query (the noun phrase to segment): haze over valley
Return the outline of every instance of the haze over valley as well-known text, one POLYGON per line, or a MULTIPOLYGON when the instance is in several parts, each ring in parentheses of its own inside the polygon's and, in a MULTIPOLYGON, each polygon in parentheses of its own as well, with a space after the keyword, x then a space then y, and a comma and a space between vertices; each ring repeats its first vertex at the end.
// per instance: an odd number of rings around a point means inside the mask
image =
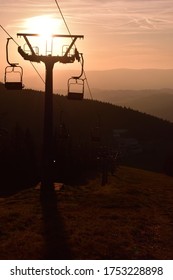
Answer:
MULTIPOLYGON (((173 78, 173 69, 113 69, 115 70, 95 71, 86 71, 86 74, 91 91, 93 100, 97 100, 131 108, 143 112, 171 121, 173 121, 173 78)), ((55 69, 54 74, 54 93, 65 95, 67 94, 67 82, 70 77, 79 73, 79 69, 75 70, 67 71, 59 69, 55 69)), ((36 75, 29 78, 34 80, 34 88, 44 90, 44 86, 42 82, 36 75)), ((85 88, 85 99, 91 99, 89 91, 86 83, 85 88)), ((26 79, 26 87, 28 86, 28 82, 26 79)))

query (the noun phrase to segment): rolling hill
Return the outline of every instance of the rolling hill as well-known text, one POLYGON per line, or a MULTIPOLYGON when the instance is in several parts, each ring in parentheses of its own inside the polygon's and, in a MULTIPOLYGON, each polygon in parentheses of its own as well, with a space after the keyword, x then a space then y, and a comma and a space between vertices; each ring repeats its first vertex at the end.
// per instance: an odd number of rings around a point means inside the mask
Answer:
MULTIPOLYGON (((172 145, 173 137, 173 124, 155 117, 127 108, 99 101, 85 100, 81 102, 70 101, 66 97, 55 94, 54 96, 54 155, 56 164, 55 169, 55 176, 60 176, 59 179, 67 179, 66 173, 69 179, 77 178, 85 170, 96 172, 98 167, 97 158, 100 153, 112 154, 118 151, 123 162, 132 166, 153 170, 160 172, 164 170, 171 175, 173 174, 172 161, 173 149, 172 145), (65 139, 60 136, 62 124, 64 124, 69 136, 65 139), (92 135, 99 130, 99 141, 94 143, 92 135)), ((32 90, 26 89, 22 91, 7 91, 2 83, 0 86, 0 124, 1 128, 0 147, 1 156, 0 163, 1 173, 2 171, 1 181, 9 186, 12 181, 16 181, 16 186, 30 184, 34 181, 40 179, 40 170, 42 146, 43 115, 44 93, 32 90), (11 176, 5 176, 8 172, 11 176)))

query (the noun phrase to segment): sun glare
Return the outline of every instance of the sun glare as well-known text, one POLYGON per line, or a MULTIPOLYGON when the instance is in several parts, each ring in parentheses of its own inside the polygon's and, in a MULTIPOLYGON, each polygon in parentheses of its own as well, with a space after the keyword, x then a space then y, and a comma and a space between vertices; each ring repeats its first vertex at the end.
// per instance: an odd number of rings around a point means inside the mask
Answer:
MULTIPOLYGON (((53 41, 52 36, 54 34, 62 34, 62 28, 63 30, 62 24, 62 20, 58 18, 56 18, 52 15, 40 15, 42 16, 37 16, 25 19, 25 21, 23 25, 23 32, 26 33, 37 34, 40 36, 38 37, 30 37, 29 40, 31 44, 35 49, 36 47, 39 54, 54 55, 56 51, 56 55, 62 52, 61 40, 63 40, 61 38, 55 39, 55 37, 53 41)), ((29 50, 26 43, 25 45, 25 49, 29 54, 29 50)))
POLYGON ((41 37, 46 39, 51 37, 52 34, 57 34, 60 32, 61 20, 57 19, 50 15, 44 15, 40 16, 32 17, 25 20, 25 30, 26 32, 39 34, 41 37))

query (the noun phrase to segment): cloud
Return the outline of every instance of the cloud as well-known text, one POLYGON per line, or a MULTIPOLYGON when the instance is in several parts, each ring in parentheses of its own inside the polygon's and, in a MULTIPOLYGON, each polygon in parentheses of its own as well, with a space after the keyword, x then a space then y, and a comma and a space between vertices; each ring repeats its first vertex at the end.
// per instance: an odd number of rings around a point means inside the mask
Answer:
POLYGON ((171 30, 173 22, 173 0, 108 0, 104 0, 100 1, 96 0, 87 0, 89 1, 84 0, 82 1, 76 1, 75 3, 72 1, 65 1, 62 3, 63 11, 67 18, 69 23, 87 25, 89 26, 92 25, 99 28, 100 26, 100 32, 104 33, 108 32, 113 34, 119 32, 125 33, 130 32, 128 33, 149 32, 159 32, 163 30, 171 30))
MULTIPOLYGON (((152 32, 152 31, 156 32, 164 30, 171 30, 173 22, 173 0, 99 0, 78 0, 74 1, 68 0, 58 2, 63 14, 69 25, 77 25, 79 24, 85 28, 91 26, 96 27, 97 30, 103 33, 125 33, 152 32)), ((26 0, 6 0, 6 2, 0 5, 1 13, 8 15, 10 26, 18 27, 22 24, 22 20, 27 17, 43 14, 52 14, 60 18, 61 16, 57 7, 55 1, 45 0, 46 1, 26 0)))

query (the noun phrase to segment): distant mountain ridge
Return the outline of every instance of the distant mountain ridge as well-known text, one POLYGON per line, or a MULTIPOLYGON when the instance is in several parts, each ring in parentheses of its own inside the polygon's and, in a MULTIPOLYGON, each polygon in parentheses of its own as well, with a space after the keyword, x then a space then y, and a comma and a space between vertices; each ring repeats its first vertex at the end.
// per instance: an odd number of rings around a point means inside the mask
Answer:
MULTIPOLYGON (((173 89, 173 69, 122 69, 102 70, 98 70, 92 71, 84 68, 89 85, 91 89, 110 90, 134 90, 157 89, 168 88, 173 89)), ((67 83, 68 79, 72 76, 77 76, 80 72, 80 65, 77 65, 77 68, 74 70, 67 68, 54 68, 54 93, 63 93, 63 94, 67 92, 67 83)), ((38 89, 44 90, 44 84, 34 71, 26 73, 28 74, 24 76, 24 81, 23 81, 27 88, 38 89)), ((24 73, 25 75, 25 68, 24 73)))
POLYGON ((131 108, 138 111, 150 114, 151 115, 173 122, 173 89, 162 89, 158 90, 101 90, 94 90, 94 95, 97 100, 102 100, 102 101, 111 103, 115 105, 118 105, 131 108))
POLYGON ((91 86, 99 89, 103 89, 112 90, 112 89, 119 90, 133 90, 152 89, 173 88, 173 69, 112 69, 114 70, 94 71, 88 71, 87 74, 89 81, 91 81, 91 86))
MULTIPOLYGON (((166 120, 173 122, 173 69, 111 69, 113 70, 87 71, 86 74, 92 93, 93 99, 111 103, 115 105, 125 106, 166 120)), ((86 84, 85 89, 85 98, 91 99, 88 89, 86 84)), ((64 70, 64 77, 62 72, 61 74, 62 76, 62 82, 66 74, 64 70)), ((61 90, 65 94, 66 91, 61 90)), ((64 85, 66 86, 66 82, 64 85)), ((55 83, 56 86, 56 80, 55 83)))

